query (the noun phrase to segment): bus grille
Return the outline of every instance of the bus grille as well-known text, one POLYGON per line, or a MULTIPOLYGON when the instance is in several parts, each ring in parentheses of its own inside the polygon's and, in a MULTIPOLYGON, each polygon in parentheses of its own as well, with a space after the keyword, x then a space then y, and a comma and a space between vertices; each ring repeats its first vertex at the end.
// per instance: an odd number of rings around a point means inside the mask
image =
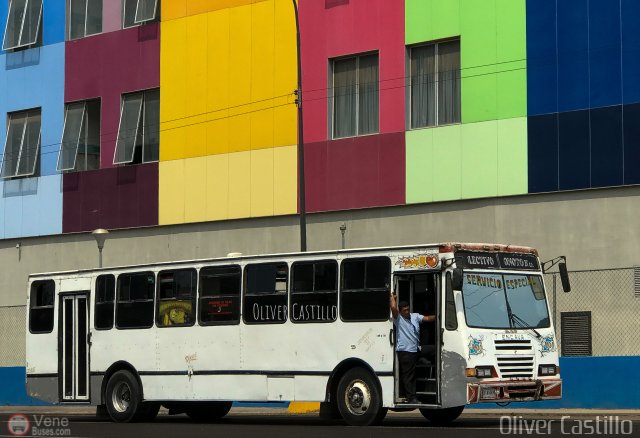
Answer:
POLYGON ((534 360, 533 356, 502 356, 497 358, 498 367, 502 377, 505 378, 533 378, 534 360))
POLYGON ((495 340, 495 348, 498 353, 502 351, 525 350, 531 350, 532 348, 531 342, 530 338, 525 340, 495 340))

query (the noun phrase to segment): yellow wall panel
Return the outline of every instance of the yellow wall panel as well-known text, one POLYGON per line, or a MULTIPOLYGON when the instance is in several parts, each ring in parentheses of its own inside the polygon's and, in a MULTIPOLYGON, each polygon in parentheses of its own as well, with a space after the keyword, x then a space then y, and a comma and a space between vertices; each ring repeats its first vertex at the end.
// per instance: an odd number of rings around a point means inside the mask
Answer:
POLYGON ((251 217, 269 216, 273 215, 274 209, 274 149, 270 148, 256 151, 251 151, 251 176, 250 180, 251 188, 251 217))
POLYGON ((250 150, 251 142, 251 113, 240 115, 230 116, 228 120, 228 145, 229 152, 241 152, 250 150))
POLYGON ((206 158, 202 157, 184 160, 184 178, 183 182, 184 194, 184 200, 185 222, 198 222, 206 220, 206 208, 205 204, 207 185, 207 167, 206 158))
POLYGON ((251 188, 251 177, 250 173, 251 165, 251 161, 250 152, 241 152, 229 154, 229 202, 228 204, 229 218, 243 218, 250 217, 251 209, 251 202, 250 198, 251 188))
POLYGON ((294 105, 287 105, 283 106, 277 106, 274 110, 274 145, 277 146, 297 144, 297 107, 294 105))
POLYGON ((221 154, 225 154, 229 152, 229 124, 228 111, 217 111, 209 114, 209 121, 207 124, 207 138, 206 155, 221 154))
MULTIPOLYGON (((229 50, 227 59, 229 71, 229 87, 233 92, 229 93, 229 106, 233 107, 250 103, 251 99, 251 52, 252 46, 251 33, 252 23, 251 6, 244 6, 236 8, 229 9, 229 50)), ((225 62, 225 58, 218 61, 225 62)))
POLYGON ((252 102, 259 102, 272 99, 274 98, 274 54, 275 50, 274 43, 274 7, 273 2, 261 2, 253 5, 251 9, 252 13, 251 30, 252 43, 251 48, 251 98, 252 102))
POLYGON ((275 21, 274 38, 274 80, 274 96, 289 95, 297 86, 297 55, 296 30, 294 14, 292 3, 286 0, 274 0, 275 21))
POLYGON ((187 18, 187 43, 183 50, 187 52, 187 70, 186 81, 187 85, 186 102, 188 102, 188 107, 189 115, 198 114, 204 114, 207 110, 207 93, 202 91, 207 89, 208 52, 207 48, 208 24, 207 15, 201 14, 187 18))
POLYGON ((273 215, 295 214, 297 211, 297 146, 286 146, 273 149, 274 155, 274 191, 273 202, 274 208, 273 215))
POLYGON ((187 6, 187 0, 172 0, 166 1, 161 2, 161 20, 164 21, 174 20, 178 18, 186 16, 187 6))
POLYGON ((228 10, 222 10, 213 13, 207 14, 208 22, 208 32, 207 41, 212 42, 207 45, 207 56, 209 68, 207 70, 207 97, 208 111, 225 110, 229 107, 229 63, 227 60, 229 56, 229 14, 228 10))
POLYGON ((272 148, 274 143, 274 109, 267 109, 254 112, 251 115, 251 149, 253 150, 267 148, 272 148))
POLYGON ((207 168, 206 193, 206 216, 207 220, 224 220, 229 218, 229 154, 220 154, 206 157, 207 168))
POLYGON ((159 224, 162 225, 184 223, 185 219, 184 202, 184 160, 176 160, 172 161, 159 162, 159 224))

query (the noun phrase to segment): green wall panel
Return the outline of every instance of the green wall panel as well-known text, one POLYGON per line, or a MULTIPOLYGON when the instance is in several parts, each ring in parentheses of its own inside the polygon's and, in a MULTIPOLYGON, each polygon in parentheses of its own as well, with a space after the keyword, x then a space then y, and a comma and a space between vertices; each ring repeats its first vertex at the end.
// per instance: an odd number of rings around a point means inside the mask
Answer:
POLYGON ((461 125, 453 125, 433 129, 433 173, 434 177, 433 192, 433 201, 438 201, 460 199, 461 195, 462 173, 461 175, 462 163, 461 130, 461 125))
POLYGON ((405 39, 407 45, 426 41, 430 41, 460 35, 460 0, 405 0, 405 39))
POLYGON ((497 140, 497 121, 487 122, 462 125, 462 198, 474 198, 497 196, 497 169, 498 165, 497 140))
POLYGON ((504 196, 522 194, 528 193, 528 158, 527 147, 528 143, 527 126, 527 117, 516 118, 508 119, 498 121, 498 179, 497 184, 498 196, 504 196))
POLYGON ((433 165, 433 137, 434 129, 422 129, 406 132, 406 202, 410 204, 415 203, 429 202, 433 201, 433 186, 434 182, 433 165))

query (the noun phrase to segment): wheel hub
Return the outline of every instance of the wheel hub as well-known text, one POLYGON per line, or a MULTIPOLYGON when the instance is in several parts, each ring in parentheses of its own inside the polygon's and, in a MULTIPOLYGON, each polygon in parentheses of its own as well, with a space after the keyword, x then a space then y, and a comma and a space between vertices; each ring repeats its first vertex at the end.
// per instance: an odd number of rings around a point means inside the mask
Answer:
POLYGON ((349 384, 345 393, 345 403, 351 414, 358 415, 362 415, 367 411, 371 403, 371 391, 365 382, 361 380, 355 380, 349 384))
POLYGON ((112 404, 116 411, 121 412, 126 412, 129 408, 131 400, 131 389, 126 382, 119 382, 115 387, 112 393, 112 404))

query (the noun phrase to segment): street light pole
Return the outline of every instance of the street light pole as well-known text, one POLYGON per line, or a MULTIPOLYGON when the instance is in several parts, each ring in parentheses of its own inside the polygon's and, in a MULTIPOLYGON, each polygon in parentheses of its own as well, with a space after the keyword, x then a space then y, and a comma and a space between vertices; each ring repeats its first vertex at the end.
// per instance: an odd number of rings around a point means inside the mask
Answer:
POLYGON ((96 241, 98 247, 99 253, 99 267, 102 268, 103 266, 102 252, 104 245, 105 241, 108 237, 109 231, 105 229, 97 229, 91 232, 96 241))
POLYGON ((299 203, 299 214, 300 244, 301 252, 307 252, 306 219, 306 202, 305 183, 304 160, 303 114, 302 103, 302 76, 301 53, 301 43, 299 19, 297 0, 292 0, 295 14, 297 50, 297 69, 298 75, 297 88, 295 92, 296 96, 298 127, 298 143, 297 147, 298 153, 298 181, 299 203))

